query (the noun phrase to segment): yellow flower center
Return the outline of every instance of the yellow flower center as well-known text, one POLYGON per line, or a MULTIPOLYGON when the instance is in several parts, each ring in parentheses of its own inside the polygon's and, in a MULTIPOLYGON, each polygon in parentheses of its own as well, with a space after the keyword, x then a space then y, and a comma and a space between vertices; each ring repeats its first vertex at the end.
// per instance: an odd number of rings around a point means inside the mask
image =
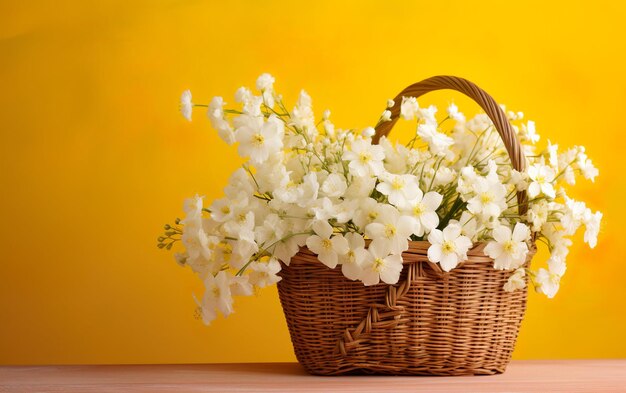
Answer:
POLYGON ((456 247, 452 241, 447 240, 443 242, 442 247, 442 252, 445 254, 449 254, 455 252, 456 247))
POLYGON ((258 146, 260 146, 264 144, 264 140, 265 140, 264 136, 262 134, 258 133, 259 134, 255 134, 253 138, 253 143, 258 146))
POLYGON ((503 248, 505 252, 511 254, 513 253, 515 249, 515 245, 513 241, 509 240, 503 244, 503 248))
POLYGON ((218 297, 220 297, 221 292, 219 287, 218 286, 214 286, 212 290, 213 295, 217 298, 218 297))
POLYGON ((549 278, 552 282, 556 284, 559 283, 560 279, 560 276, 554 273, 549 273, 549 278))
POLYGON ((230 261, 232 254, 233 250, 231 244, 224 242, 220 242, 220 248, 221 246, 224 261, 226 262, 230 261))
POLYGON ((375 211, 370 211, 367 216, 370 221, 374 221, 378 216, 378 213, 375 211))
POLYGON ((322 246, 325 250, 329 250, 332 249, 332 243, 330 239, 323 239, 322 242, 322 246))
POLYGON ((394 237, 395 236, 397 231, 396 227, 390 224, 387 224, 385 227, 385 232, 384 230, 385 236, 385 237, 390 238, 394 237))
POLYGON ((384 264, 384 260, 381 258, 376 258, 373 263, 373 267, 375 271, 379 272, 382 268, 384 264))
POLYGON ((489 193, 486 192, 481 194, 480 199, 483 204, 486 204, 492 202, 494 198, 492 197, 494 196, 489 193))
POLYGON ((347 258, 346 263, 354 263, 356 259, 355 253, 354 250, 349 250, 349 252, 347 254, 347 258))
POLYGON ((404 188, 404 182, 403 180, 399 178, 395 178, 392 183, 392 188, 395 190, 400 190, 404 188))
POLYGON ((413 211, 414 215, 419 217, 420 216, 424 213, 426 209, 423 203, 419 203, 414 206, 413 211))
POLYGON ((224 214, 229 214, 230 212, 231 211, 229 206, 225 205, 226 206, 221 207, 220 211, 224 214))
POLYGON ((359 153, 359 161, 364 164, 369 162, 371 159, 371 155, 367 152, 363 152, 359 153))

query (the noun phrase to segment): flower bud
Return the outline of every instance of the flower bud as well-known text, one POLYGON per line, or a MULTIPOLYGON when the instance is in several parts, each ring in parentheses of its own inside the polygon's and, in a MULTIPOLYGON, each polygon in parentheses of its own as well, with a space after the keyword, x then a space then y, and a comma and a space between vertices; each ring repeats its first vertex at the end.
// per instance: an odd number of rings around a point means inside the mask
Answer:
POLYGON ((367 127, 362 131, 362 135, 367 138, 370 138, 375 135, 375 129, 371 127, 367 127))

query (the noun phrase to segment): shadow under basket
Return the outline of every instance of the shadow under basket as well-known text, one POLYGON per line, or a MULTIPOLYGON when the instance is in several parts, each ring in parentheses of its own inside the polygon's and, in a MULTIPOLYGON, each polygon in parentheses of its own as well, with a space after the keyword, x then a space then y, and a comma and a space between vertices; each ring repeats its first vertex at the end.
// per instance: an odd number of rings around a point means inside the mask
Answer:
POLYGON ((495 270, 491 259, 482 253, 483 243, 468 252, 469 260, 446 274, 426 257, 429 242, 410 242, 410 248, 403 255, 404 267, 398 284, 392 286, 383 283, 366 287, 359 281, 351 281, 343 276, 340 267, 330 269, 323 265, 312 252, 304 247, 280 273, 282 279, 277 286, 297 359, 309 373, 319 375, 360 374, 431 375, 486 375, 504 372, 511 356, 525 311, 527 290, 507 292, 502 289, 512 272, 495 270))

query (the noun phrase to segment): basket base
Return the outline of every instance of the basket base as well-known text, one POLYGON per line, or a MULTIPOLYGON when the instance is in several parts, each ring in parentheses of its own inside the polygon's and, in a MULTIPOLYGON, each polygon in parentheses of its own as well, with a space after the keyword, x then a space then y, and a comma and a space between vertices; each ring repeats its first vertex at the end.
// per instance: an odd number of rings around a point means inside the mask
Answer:
POLYGON ((316 376, 394 376, 439 377, 462 376, 485 376, 503 374, 507 368, 497 369, 483 369, 479 368, 473 369, 445 370, 437 371, 421 368, 397 370, 382 369, 362 368, 347 370, 342 370, 330 371, 327 369, 321 370, 311 369, 305 366, 300 363, 307 373, 316 376))

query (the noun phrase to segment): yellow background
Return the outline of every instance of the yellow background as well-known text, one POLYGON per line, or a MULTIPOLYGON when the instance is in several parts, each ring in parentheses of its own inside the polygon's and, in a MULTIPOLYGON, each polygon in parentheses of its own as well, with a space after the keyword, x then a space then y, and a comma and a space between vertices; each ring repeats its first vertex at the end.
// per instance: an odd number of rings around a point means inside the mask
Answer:
MULTIPOLYGON (((202 110, 194 112, 195 122, 185 123, 177 109, 180 92, 190 87, 196 102, 208 102, 213 94, 229 97, 242 84, 252 86, 258 74, 268 71, 277 77, 277 88, 292 103, 301 87, 311 93, 318 113, 330 107, 338 127, 363 127, 376 121, 386 101, 410 83, 435 74, 456 74, 473 80, 502 102, 535 120, 544 145, 547 137, 563 146, 584 144, 602 173, 594 185, 584 182, 575 194, 606 214, 598 246, 594 251, 579 243, 573 247, 561 291, 553 301, 532 293, 515 354, 516 359, 626 357, 624 302, 625 261, 624 140, 626 85, 625 6, 615 2, 501 2, 470 4, 464 1, 392 2, 304 2, 267 0, 246 2, 150 1, 0 2, 0 187, 1 193, 0 254, 0 364, 291 361, 294 357, 275 289, 264 290, 258 297, 237 300, 235 314, 206 327, 193 318, 192 292, 199 292, 202 286, 189 270, 178 268, 170 254, 154 247, 163 224, 181 214, 183 198, 199 193, 218 198, 229 174, 239 165, 234 148, 227 148, 210 128, 202 110)), ((469 112, 477 110, 454 92, 426 96, 419 102, 444 104, 453 99, 469 112)), ((408 129, 393 135, 406 139, 408 129)), ((544 263, 542 253, 534 262, 544 263)))

